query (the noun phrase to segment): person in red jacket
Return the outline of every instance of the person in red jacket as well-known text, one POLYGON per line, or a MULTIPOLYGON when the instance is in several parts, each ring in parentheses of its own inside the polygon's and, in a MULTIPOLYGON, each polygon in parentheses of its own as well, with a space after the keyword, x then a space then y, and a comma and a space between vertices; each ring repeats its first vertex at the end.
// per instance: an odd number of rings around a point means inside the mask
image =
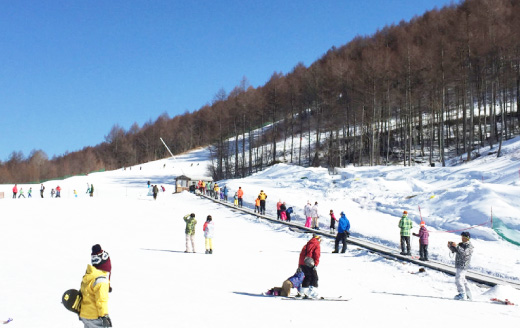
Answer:
POLYGON ((318 266, 321 254, 320 241, 321 243, 321 236, 314 234, 312 239, 310 239, 307 243, 302 249, 299 259, 299 265, 302 269, 305 275, 305 277, 302 283, 302 287, 301 291, 305 298, 318 298, 318 292, 317 290, 318 286, 318 276, 316 268, 318 266))
POLYGON ((16 196, 18 192, 17 184, 15 184, 12 190, 13 192, 13 198, 16 199, 16 196))

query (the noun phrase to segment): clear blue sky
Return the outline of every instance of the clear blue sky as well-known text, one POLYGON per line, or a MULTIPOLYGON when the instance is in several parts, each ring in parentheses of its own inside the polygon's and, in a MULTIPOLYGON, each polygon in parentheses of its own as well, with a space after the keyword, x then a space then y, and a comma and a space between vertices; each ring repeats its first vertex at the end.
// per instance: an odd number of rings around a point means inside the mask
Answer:
POLYGON ((211 102, 220 89, 230 92, 245 76, 253 87, 263 85, 274 72, 288 73, 299 61, 308 66, 323 55, 329 48, 346 44, 357 35, 371 35, 386 25, 406 21, 429 10, 451 4, 450 0, 184 0, 112 0, 106 1, 84 0, 0 0, 0 161, 6 161, 12 151, 22 151, 26 157, 34 150, 43 150, 50 158, 101 143, 115 123, 127 130, 134 122, 140 126, 164 113, 171 117, 188 111, 192 112, 211 102))

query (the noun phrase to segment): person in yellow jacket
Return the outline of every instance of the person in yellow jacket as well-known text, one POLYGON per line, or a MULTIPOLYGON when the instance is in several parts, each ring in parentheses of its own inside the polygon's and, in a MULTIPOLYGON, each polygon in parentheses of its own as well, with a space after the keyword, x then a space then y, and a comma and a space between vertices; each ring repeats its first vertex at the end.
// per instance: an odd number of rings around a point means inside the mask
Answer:
MULTIPOLYGON (((106 267, 93 261, 94 265, 88 264, 85 275, 83 276, 80 289, 82 296, 81 307, 79 317, 83 323, 85 328, 104 328, 113 327, 108 312, 108 298, 110 286, 109 276, 110 272, 104 271, 106 267)), ((94 248, 100 245, 93 246, 93 254, 94 252, 94 248)))
POLYGON ((259 195, 258 196, 258 197, 260 201, 260 214, 265 215, 266 200, 267 196, 264 192, 265 191, 261 190, 259 195))

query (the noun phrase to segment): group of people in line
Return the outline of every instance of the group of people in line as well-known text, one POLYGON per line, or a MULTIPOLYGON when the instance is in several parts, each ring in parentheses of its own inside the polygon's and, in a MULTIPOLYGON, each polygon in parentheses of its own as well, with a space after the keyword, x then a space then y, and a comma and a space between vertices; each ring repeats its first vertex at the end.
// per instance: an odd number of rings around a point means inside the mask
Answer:
POLYGON ((153 196, 153 199, 156 200, 158 195, 159 191, 165 192, 166 190, 164 186, 162 185, 161 184, 160 188, 156 185, 151 184, 151 182, 149 181, 147 182, 149 191, 148 194, 149 195, 153 196))
MULTIPOLYGON (((21 197, 25 198, 23 188, 18 189, 18 188, 17 184, 15 184, 12 190, 13 194, 13 199, 19 198, 21 197)), ((50 194, 51 198, 61 198, 61 193, 62 189, 59 185, 55 188, 52 188, 50 194)), ((87 190, 86 194, 89 194, 91 198, 92 196, 93 198, 94 189, 93 184, 91 184, 87 183, 87 190)), ((41 198, 44 198, 45 185, 41 184, 40 189, 40 194, 41 198)), ((32 187, 29 187, 28 194, 28 198, 32 198, 32 187)), ((77 196, 77 192, 74 188, 73 193, 76 198, 77 196)))

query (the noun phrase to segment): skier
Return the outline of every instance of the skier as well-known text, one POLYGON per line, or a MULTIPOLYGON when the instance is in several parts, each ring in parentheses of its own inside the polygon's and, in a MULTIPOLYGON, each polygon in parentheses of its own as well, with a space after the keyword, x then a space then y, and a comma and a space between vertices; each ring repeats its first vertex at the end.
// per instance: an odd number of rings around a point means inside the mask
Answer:
POLYGON ((214 224, 212 221, 212 216, 208 214, 206 222, 204 224, 203 228, 205 240, 205 246, 206 250, 205 253, 208 254, 212 254, 213 252, 213 246, 212 241, 214 234, 214 224))
POLYGON ((340 215, 340 217, 338 227, 338 232, 335 239, 335 248, 333 252, 334 253, 338 253, 339 249, 339 243, 341 240, 342 244, 342 249, 341 253, 345 253, 347 248, 347 238, 349 237, 350 233, 350 223, 343 211, 342 211, 340 215))
POLYGON ((456 284, 459 294, 454 297, 455 299, 460 300, 472 300, 472 294, 468 283, 466 279, 466 272, 469 267, 473 251, 473 247, 470 241, 470 232, 462 232, 461 235, 462 242, 457 245, 455 242, 448 242, 448 247, 452 253, 456 253, 455 263, 456 273, 456 284))
POLYGON ((192 252, 195 253, 195 243, 194 239, 195 231, 195 226, 197 222, 195 218, 195 214, 191 213, 183 217, 186 224, 185 232, 186 236, 186 248, 185 253, 189 253, 189 246, 191 240, 192 252))
POLYGON ((90 186, 88 182, 87 183, 87 187, 86 194, 89 194, 90 192, 90 186))
POLYGON ((318 202, 316 201, 314 206, 312 206, 311 210, 312 224, 312 228, 318 230, 319 230, 319 219, 318 206, 318 202))
POLYGON ((260 199, 258 196, 255 200, 255 206, 254 213, 258 213, 256 212, 260 213, 260 199))
POLYGON ((282 221, 286 221, 287 219, 287 211, 286 213, 287 209, 286 204, 284 201, 280 207, 280 218, 282 221))
POLYGON ((401 255, 411 255, 410 236, 410 230, 412 229, 413 225, 412 221, 408 218, 407 214, 408 214, 406 210, 405 210, 399 222, 398 226, 400 229, 401 242, 400 240, 401 248, 401 255), (405 253, 405 243, 406 245, 406 249, 407 251, 405 253))
POLYGON ((329 212, 331 218, 330 223, 330 233, 333 234, 335 233, 335 225, 338 220, 336 218, 334 214, 333 210, 330 210, 330 214, 329 212))
POLYGON ((302 249, 299 258, 299 265, 304 273, 305 277, 302 283, 301 291, 305 298, 318 298, 318 293, 317 289, 318 287, 318 276, 316 268, 318 266, 321 254, 320 244, 321 240, 321 236, 314 234, 313 236, 302 249))
POLYGON ((307 203, 304 208, 304 215, 306 219, 305 226, 305 227, 310 228, 311 226, 311 221, 312 219, 311 214, 312 216, 311 209, 312 209, 310 201, 308 199, 307 203))
POLYGON ((303 281, 305 276, 300 266, 298 268, 294 275, 290 277, 283 282, 282 287, 273 287, 267 291, 266 295, 272 295, 276 296, 289 297, 292 288, 298 289, 298 295, 296 296, 300 296, 299 290, 303 281))
POLYGON ((281 216, 281 213, 280 208, 282 204, 282 202, 280 198, 276 205, 277 209, 277 220, 280 220, 281 216))
POLYGON ((237 192, 238 202, 238 206, 241 207, 243 206, 243 195, 244 193, 240 186, 237 192))
POLYGON ((18 198, 16 196, 18 192, 17 184, 15 184, 12 190, 13 194, 13 199, 14 199, 18 198))
POLYGON ((22 187, 21 189, 20 187, 18 198, 22 197, 25 198, 24 192, 22 187))
POLYGON ((419 237, 419 239, 420 249, 419 247, 420 256, 419 260, 426 261, 428 261, 428 241, 429 233, 426 227, 425 226, 425 222, 421 220, 420 227, 421 225, 418 235, 417 233, 413 233, 413 235, 419 237))
POLYGON ((227 186, 224 186, 223 191, 222 190, 224 199, 227 203, 228 199, 228 190, 227 186))
POLYGON ((238 207, 238 196, 237 192, 235 192, 234 197, 234 206, 237 207, 238 207))
POLYGON ((41 198, 44 198, 44 192, 45 188, 43 184, 41 184, 40 191, 41 198))
POLYGON ((220 188, 218 184, 219 183, 215 183, 213 188, 214 190, 214 198, 218 200, 219 198, 220 192, 220 188))
POLYGON ((157 185, 154 185, 152 188, 152 192, 154 200, 158 199, 157 198, 158 192, 159 191, 157 185))
POLYGON ((56 198, 61 198, 61 187, 58 185, 56 189, 56 198))
POLYGON ((265 191, 261 190, 259 195, 260 203, 260 211, 262 215, 265 215, 266 204, 266 200, 267 196, 264 192, 265 191))
POLYGON ((110 269, 111 271, 110 259, 107 253, 102 250, 99 244, 92 246, 92 253, 91 255, 92 265, 88 263, 86 272, 82 280, 80 289, 82 296, 81 306, 79 318, 83 323, 85 328, 104 328, 113 327, 108 312, 108 296, 110 289, 110 269))
POLYGON ((51 191, 51 198, 54 198, 55 192, 54 188, 52 188, 51 191))
POLYGON ((32 198, 32 187, 30 187, 28 191, 28 198, 32 198))
POLYGON ((91 184, 90 189, 89 193, 90 191, 90 197, 93 197, 94 189, 93 184, 91 184))

